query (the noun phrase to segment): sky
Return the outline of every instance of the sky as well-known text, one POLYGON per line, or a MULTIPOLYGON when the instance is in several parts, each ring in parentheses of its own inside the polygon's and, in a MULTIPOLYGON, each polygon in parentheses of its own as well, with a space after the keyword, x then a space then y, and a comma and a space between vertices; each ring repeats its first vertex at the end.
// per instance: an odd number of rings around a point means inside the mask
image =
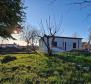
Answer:
MULTIPOLYGON (((91 9, 89 7, 85 8, 81 8, 79 5, 71 4, 73 3, 77 1, 77 0, 23 0, 25 8, 26 6, 27 8, 25 10, 26 16, 24 25, 32 25, 36 27, 36 28, 40 28, 40 26, 39 25, 41 20, 43 20, 43 24, 45 24, 46 18, 47 20, 50 15, 52 21, 54 21, 55 19, 56 23, 58 23, 62 24, 61 27, 60 31, 58 32, 57 36, 63 36, 67 37, 65 36, 69 37, 73 35, 75 33, 76 33, 78 37, 82 37, 83 39, 83 41, 87 41, 89 32, 89 28, 91 27, 91 19, 90 21, 91 17, 91 16, 87 17, 89 13, 90 14, 91 13, 91 9)), ((21 43, 19 39, 19 36, 20 35, 16 35, 16 37, 18 40, 15 42, 19 44, 20 43, 21 43)), ((12 42, 13 44, 13 41, 9 41, 12 42)), ((81 0, 78 0, 79 1, 81 0)), ((23 45, 23 42, 22 43, 23 45)))
POLYGON ((26 1, 24 2, 26 7, 29 7, 26 10, 26 24, 30 25, 30 24, 35 26, 38 27, 39 27, 39 25, 42 18, 44 24, 45 24, 45 20, 48 19, 49 15, 50 16, 52 20, 52 22, 54 18, 57 23, 62 23, 60 31, 58 33, 59 36, 71 36, 75 33, 78 34, 76 35, 85 39, 83 40, 87 40, 88 38, 89 29, 91 26, 90 22, 91 22, 90 18, 91 19, 90 15, 88 18, 88 14, 90 14, 91 12, 90 8, 82 8, 78 5, 73 4, 75 5, 71 4, 75 2, 78 0, 55 0, 53 1, 55 2, 51 2, 54 0, 24 0, 26 1))

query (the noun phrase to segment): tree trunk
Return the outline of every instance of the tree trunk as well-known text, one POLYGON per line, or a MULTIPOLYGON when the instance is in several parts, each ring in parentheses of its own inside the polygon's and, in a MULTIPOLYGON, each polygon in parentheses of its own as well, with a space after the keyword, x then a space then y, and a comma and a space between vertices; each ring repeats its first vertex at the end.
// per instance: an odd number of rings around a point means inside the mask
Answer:
POLYGON ((47 36, 45 36, 47 41, 45 41, 45 38, 42 38, 42 40, 47 48, 47 52, 48 56, 52 56, 52 52, 49 41, 49 37, 47 36))
POLYGON ((49 38, 47 35, 47 51, 49 56, 52 56, 52 51, 50 47, 49 38))
POLYGON ((47 50, 48 54, 48 56, 52 56, 52 51, 49 47, 47 50))

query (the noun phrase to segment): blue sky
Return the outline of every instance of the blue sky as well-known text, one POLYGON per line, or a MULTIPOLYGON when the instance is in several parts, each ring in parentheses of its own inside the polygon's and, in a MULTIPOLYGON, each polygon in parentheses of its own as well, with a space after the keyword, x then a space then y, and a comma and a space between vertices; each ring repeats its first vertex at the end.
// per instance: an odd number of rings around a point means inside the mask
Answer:
MULTIPOLYGON (((25 9, 26 15, 26 17, 24 25, 32 25, 36 27, 37 28, 39 28, 39 25, 42 18, 44 24, 45 24, 45 20, 48 19, 49 15, 51 18, 53 22, 54 17, 55 19, 55 20, 58 24, 59 22, 61 23, 62 21, 62 25, 60 31, 58 32, 58 36, 65 36, 69 37, 73 35, 75 33, 77 33, 78 36, 84 38, 83 41, 87 41, 88 40, 88 36, 89 28, 91 28, 91 16, 87 18, 88 14, 90 14, 91 13, 91 9, 88 7, 89 8, 85 8, 81 9, 80 6, 70 4, 76 1, 81 1, 79 0, 54 0, 56 2, 52 3, 51 2, 52 0, 24 0, 24 6, 28 8, 25 9)), ((14 35, 14 38, 15 36, 17 40, 16 41, 10 40, 8 41, 4 41, 4 43, 14 43, 14 42, 21 45, 24 45, 25 43, 24 41, 20 40, 20 35, 14 35)))
POLYGON ((90 10, 89 8, 85 9, 81 9, 80 6, 69 4, 72 3, 75 1, 78 1, 76 0, 57 0, 53 3, 50 2, 53 0, 25 0, 25 6, 28 8, 24 11, 26 12, 26 17, 25 22, 27 25, 31 25, 30 24, 35 26, 38 27, 39 27, 40 20, 42 19, 44 24, 45 22, 45 20, 48 19, 49 15, 51 18, 51 19, 55 18, 56 22, 58 22, 59 24, 59 20, 61 24, 61 20, 62 22, 62 24, 61 29, 58 34, 60 37, 60 35, 63 36, 72 36, 72 34, 77 33, 78 36, 84 38, 86 40, 88 37, 88 33, 89 29, 91 26, 90 21, 91 23, 90 19, 91 17, 88 17, 87 19, 87 15, 90 14, 90 10))

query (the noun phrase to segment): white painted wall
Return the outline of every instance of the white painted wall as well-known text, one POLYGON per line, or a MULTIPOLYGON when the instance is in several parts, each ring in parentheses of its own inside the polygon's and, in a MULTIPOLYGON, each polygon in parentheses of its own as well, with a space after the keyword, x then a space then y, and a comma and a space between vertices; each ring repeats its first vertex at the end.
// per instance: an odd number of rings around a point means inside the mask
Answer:
MULTIPOLYGON (((76 49, 81 49, 82 48, 82 44, 81 39, 76 39, 78 38, 74 39, 76 38, 72 39, 74 38, 55 38, 55 40, 57 43, 57 47, 52 47, 50 48, 54 51, 52 52, 60 52, 69 51, 73 49, 73 43, 76 43, 76 49), (65 48, 65 41, 66 43, 66 51, 65 48)), ((39 50, 43 52, 47 52, 47 49, 43 41, 41 39, 39 42, 39 50)), ((51 37, 50 39, 50 47, 51 45, 51 37)), ((45 38, 45 40, 46 40, 46 39, 45 38)))

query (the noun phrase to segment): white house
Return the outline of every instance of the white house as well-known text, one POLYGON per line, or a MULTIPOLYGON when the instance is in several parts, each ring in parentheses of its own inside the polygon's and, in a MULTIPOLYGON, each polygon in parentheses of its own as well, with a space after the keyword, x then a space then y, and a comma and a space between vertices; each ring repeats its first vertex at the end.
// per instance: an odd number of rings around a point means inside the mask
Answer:
MULTIPOLYGON (((52 38, 53 37, 49 36, 49 41, 50 47, 54 53, 56 52, 60 52, 69 51, 73 49, 81 49, 82 47, 82 38, 70 37, 63 37, 55 36, 55 39, 53 43, 52 42, 52 38)), ((47 48, 42 40, 40 38, 39 43, 39 50, 42 52, 47 52, 47 48)), ((44 39, 45 37, 45 42, 47 40, 45 36, 44 39)))

